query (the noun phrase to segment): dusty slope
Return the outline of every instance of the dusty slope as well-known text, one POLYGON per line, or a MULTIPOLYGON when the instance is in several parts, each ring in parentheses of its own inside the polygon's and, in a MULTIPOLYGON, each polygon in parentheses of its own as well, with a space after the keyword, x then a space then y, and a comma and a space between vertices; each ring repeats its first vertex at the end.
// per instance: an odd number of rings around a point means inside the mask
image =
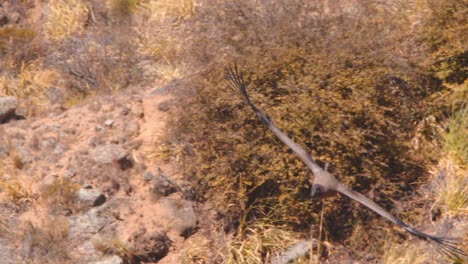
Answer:
MULTIPOLYGON (((193 203, 190 199, 188 184, 181 178, 174 163, 155 154, 159 136, 163 134, 165 122, 168 117, 165 112, 171 105, 171 95, 161 90, 131 89, 114 95, 93 97, 80 105, 67 110, 60 109, 33 120, 13 121, 0 126, 3 147, 0 152, 4 161, 14 156, 21 160, 20 168, 8 167, 9 173, 3 177, 2 182, 17 181, 24 188, 31 191, 25 199, 14 199, 8 191, 2 190, 2 219, 9 234, 3 234, 2 247, 11 248, 11 252, 5 249, 5 259, 9 258, 11 263, 22 262, 98 263, 112 255, 118 255, 124 258, 153 262, 162 258, 159 263, 180 263, 180 255, 185 239, 194 233, 197 223, 193 203), (67 196, 67 191, 72 192, 72 196, 67 196)), ((114 256, 111 263, 119 263, 119 259, 114 256)), ((4 170, 12 163, 3 162, 4 170)))

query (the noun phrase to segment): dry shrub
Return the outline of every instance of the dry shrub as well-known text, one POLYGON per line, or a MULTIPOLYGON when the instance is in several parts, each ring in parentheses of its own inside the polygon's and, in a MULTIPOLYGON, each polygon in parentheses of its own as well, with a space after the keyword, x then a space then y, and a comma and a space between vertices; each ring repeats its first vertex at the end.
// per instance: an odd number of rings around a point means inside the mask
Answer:
POLYGON ((8 201, 14 205, 17 210, 23 210, 29 204, 35 200, 34 194, 31 188, 32 183, 24 183, 16 179, 10 179, 8 180, 0 180, 0 187, 6 194, 8 201))
POLYGON ((129 16, 136 10, 139 0, 111 0, 107 2, 109 3, 108 4, 112 14, 117 17, 124 17, 129 16))
MULTIPOLYGON (((201 199, 208 199, 214 202, 222 215, 229 219, 234 229, 241 232, 257 219, 267 217, 301 230, 318 221, 316 203, 309 199, 309 173, 301 162, 258 121, 253 113, 228 89, 223 77, 224 67, 233 60, 241 62, 253 101, 270 116, 277 126, 311 152, 322 166, 329 161, 331 172, 339 177, 344 183, 361 192, 371 194, 372 200, 391 210, 393 200, 400 200, 413 194, 419 184, 427 179, 426 165, 438 158, 432 145, 420 145, 418 150, 413 149, 411 141, 419 131, 431 131, 420 135, 426 141, 435 141, 435 131, 424 121, 430 116, 440 123, 447 115, 449 89, 438 76, 435 59, 430 65, 419 55, 432 50, 424 48, 413 55, 421 36, 417 30, 408 30, 408 24, 414 22, 409 17, 415 10, 399 2, 385 3, 362 2, 342 12, 330 11, 325 17, 323 7, 315 2, 285 4, 274 1, 227 2, 219 0, 200 8, 186 23, 191 28, 186 55, 194 68, 200 67, 199 73, 181 94, 188 95, 181 100, 181 108, 174 112, 167 144, 178 150, 182 149, 182 164, 185 173, 193 179, 201 199), (429 154, 418 155, 419 151, 429 154)), ((348 240, 358 227, 371 234, 378 234, 383 223, 371 224, 376 215, 368 210, 357 210, 356 204, 326 200, 325 222, 327 239, 337 241, 348 240), (357 219, 362 219, 362 224, 353 224, 357 219)), ((359 241, 349 241, 351 250, 359 257, 363 257, 363 250, 369 243, 379 245, 388 238, 370 235, 359 241)), ((449 65, 450 70, 460 72, 463 59, 449 65)), ((382 247, 376 246, 371 250, 377 254, 382 253, 382 247)))
POLYGON ((44 25, 44 29, 46 36, 46 38, 54 42, 61 40, 68 37, 73 34, 79 33, 84 30, 85 23, 88 18, 87 14, 88 12, 86 6, 82 0, 51 0, 46 6, 49 12, 46 23, 44 25))
POLYGON ((30 49, 30 45, 33 39, 36 34, 32 29, 13 25, 12 26, 0 27, 0 57, 3 59, 0 63, 0 69, 9 69, 18 67, 25 59, 27 53, 26 51, 30 49))
POLYGON ((28 64, 24 64, 16 75, 5 74, 0 76, 0 95, 9 95, 17 97, 19 100, 19 108, 24 109, 23 111, 28 114, 33 114, 40 110, 44 110, 49 104, 46 91, 53 86, 61 84, 61 74, 56 69, 45 67, 43 62, 39 60, 40 61, 34 61, 28 64))
POLYGON ((68 220, 61 218, 49 218, 39 224, 35 224, 31 222, 26 222, 22 228, 23 232, 21 236, 23 248, 23 258, 32 263, 72 263, 67 248, 68 220))
POLYGON ((79 188, 79 184, 71 181, 65 178, 56 179, 49 185, 44 186, 41 191, 41 195, 44 200, 48 206, 49 210, 54 211, 68 209, 76 207, 77 199, 76 193, 79 188))

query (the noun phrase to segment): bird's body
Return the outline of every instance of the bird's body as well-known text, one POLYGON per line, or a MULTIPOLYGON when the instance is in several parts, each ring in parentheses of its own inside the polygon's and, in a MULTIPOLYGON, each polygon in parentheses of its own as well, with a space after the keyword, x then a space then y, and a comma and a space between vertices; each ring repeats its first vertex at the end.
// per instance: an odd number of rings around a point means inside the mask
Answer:
POLYGON ((227 79, 230 86, 234 91, 240 94, 255 113, 261 122, 266 126, 285 144, 298 156, 313 173, 313 179, 311 179, 312 190, 311 193, 313 197, 326 197, 335 194, 339 192, 352 199, 364 205, 383 217, 394 223, 413 235, 428 242, 436 248, 440 252, 455 260, 466 260, 467 256, 465 252, 458 248, 453 240, 429 235, 419 231, 403 222, 365 196, 347 187, 341 183, 331 174, 326 170, 320 167, 313 159, 310 154, 294 142, 278 128, 274 125, 272 121, 267 118, 265 114, 254 105, 248 96, 242 74, 235 65, 234 67, 229 66, 227 70, 227 79))

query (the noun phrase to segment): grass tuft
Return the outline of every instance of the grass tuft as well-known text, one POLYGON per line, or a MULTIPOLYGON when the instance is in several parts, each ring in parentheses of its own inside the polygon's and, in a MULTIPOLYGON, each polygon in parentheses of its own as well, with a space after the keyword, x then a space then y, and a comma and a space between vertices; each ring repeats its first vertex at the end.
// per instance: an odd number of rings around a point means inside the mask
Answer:
MULTIPOLYGON (((280 254, 289 246, 299 241, 299 234, 290 230, 285 226, 280 226, 268 224, 256 223, 244 230, 244 232, 226 240, 225 246, 220 251, 220 258, 222 259, 222 263, 230 264, 239 263, 268 263, 274 259, 280 254)), ((298 259, 296 263, 305 263, 298 259)))
POLYGON ((51 0, 48 5, 50 14, 47 16, 47 20, 44 26, 45 33, 47 38, 55 42, 66 38, 76 33, 82 32, 84 29, 84 27, 87 17, 88 10, 82 0, 51 0))

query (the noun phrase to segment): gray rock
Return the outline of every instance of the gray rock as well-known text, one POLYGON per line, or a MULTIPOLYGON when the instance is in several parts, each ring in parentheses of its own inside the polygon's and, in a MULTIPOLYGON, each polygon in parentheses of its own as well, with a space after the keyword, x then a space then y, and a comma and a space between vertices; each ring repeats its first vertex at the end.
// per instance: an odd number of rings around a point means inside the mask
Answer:
POLYGON ((175 79, 173 80, 161 87, 160 87, 153 89, 150 91, 150 95, 155 95, 166 94, 172 92, 176 90, 183 85, 183 81, 180 79, 175 79))
POLYGON ((151 182, 152 186, 151 185, 150 190, 152 197, 152 199, 157 200, 162 197, 168 196, 169 195, 177 191, 178 189, 176 184, 158 167, 158 170, 157 175, 152 178, 151 182))
POLYGON ((109 227, 116 219, 112 211, 112 207, 118 203, 123 204, 125 202, 116 200, 114 204, 108 203, 102 206, 92 208, 85 213, 74 216, 69 217, 69 222, 68 237, 69 241, 80 241, 89 240, 91 237, 99 232, 102 232, 105 227, 109 227))
POLYGON ((114 256, 107 257, 99 261, 93 262, 90 264, 122 264, 124 263, 123 260, 121 260, 123 259, 116 255, 112 255, 114 256))
POLYGON ((196 230, 197 222, 197 218, 195 214, 193 209, 192 202, 183 199, 179 200, 167 197, 167 198, 161 199, 161 205, 165 207, 169 213, 166 217, 168 218, 171 224, 169 227, 169 231, 174 231, 180 236, 187 238, 196 230))
POLYGON ((110 127, 114 124, 115 121, 111 119, 106 119, 108 120, 105 120, 104 124, 105 126, 110 127))
POLYGON ((105 164, 110 163, 124 159, 127 155, 128 154, 126 150, 119 146, 114 144, 108 144, 110 145, 99 146, 94 149, 90 151, 90 155, 93 160, 98 163, 105 164))
POLYGON ((144 177, 144 181, 147 182, 151 181, 152 180, 154 176, 153 175, 150 171, 146 171, 148 172, 145 172, 144 177))
POLYGON ((272 264, 286 264, 300 257, 304 256, 308 253, 309 253, 311 247, 316 248, 318 244, 319 243, 315 240, 304 240, 296 243, 292 245, 287 248, 278 256, 272 260, 272 264))
POLYGON ((59 143, 58 143, 55 148, 53 152, 53 154, 57 155, 61 155, 69 149, 64 145, 59 143))
POLYGON ((18 253, 13 250, 13 249, 11 241, 8 240, 10 239, 0 238, 0 255, 1 263, 4 264, 10 264, 19 263, 19 260, 14 256, 18 253))
POLYGON ((101 205, 105 203, 106 199, 105 195, 98 189, 92 188, 92 187, 88 185, 81 188, 78 192, 78 197, 81 202, 92 206, 97 206, 101 205))
POLYGON ((34 158, 30 151, 28 147, 22 146, 18 146, 17 149, 21 162, 23 165, 25 164, 32 163, 34 159, 34 158))
POLYGON ((125 134, 126 137, 130 137, 134 136, 138 134, 140 130, 140 128, 139 124, 137 120, 130 120, 125 124, 124 128, 125 134))
POLYGON ((49 186, 50 186, 55 183, 56 180, 58 180, 58 175, 56 173, 52 173, 48 175, 42 180, 42 184, 43 188, 45 188, 49 186))
POLYGON ((167 100, 165 101, 164 101, 158 104, 158 110, 162 112, 167 112, 170 108, 171 104, 170 106, 170 102, 171 101, 167 100))
POLYGON ((143 117, 144 113, 143 107, 141 103, 138 103, 134 104, 131 108, 131 110, 132 114, 139 118, 143 117))
POLYGON ((45 93, 49 101, 52 105, 55 104, 64 104, 65 102, 65 94, 63 90, 59 88, 55 87, 51 87, 47 89, 45 93))
POLYGON ((0 123, 2 123, 12 116, 14 114, 18 104, 18 101, 16 97, 8 96, 6 97, 0 97, 0 123))
POLYGON ((170 246, 172 242, 165 233, 156 232, 152 233, 147 233, 144 229, 142 233, 140 229, 133 234, 129 240, 132 244, 132 252, 138 261, 145 262, 158 262, 162 258, 166 256, 169 250, 170 246))
POLYGON ((68 179, 73 178, 76 174, 76 172, 72 169, 67 169, 64 174, 64 176, 63 174, 64 178, 68 179))
POLYGON ((39 146, 41 150, 50 150, 55 149, 55 148, 57 144, 57 139, 54 137, 47 137, 49 138, 44 138, 40 141, 39 146))

